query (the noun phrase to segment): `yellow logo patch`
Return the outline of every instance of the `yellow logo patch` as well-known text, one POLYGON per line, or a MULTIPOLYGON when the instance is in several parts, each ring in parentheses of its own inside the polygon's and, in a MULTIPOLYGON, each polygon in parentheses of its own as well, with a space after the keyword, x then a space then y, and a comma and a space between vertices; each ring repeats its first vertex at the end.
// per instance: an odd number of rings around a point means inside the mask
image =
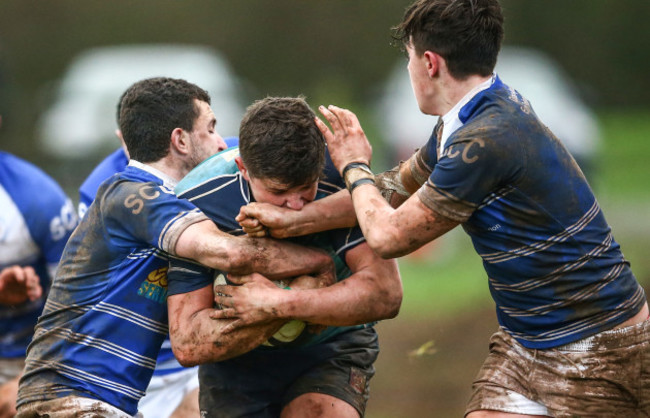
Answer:
POLYGON ((168 267, 161 267, 149 273, 146 280, 142 282, 141 286, 138 290, 138 295, 146 297, 146 298, 162 304, 166 302, 167 292, 167 275, 168 267))

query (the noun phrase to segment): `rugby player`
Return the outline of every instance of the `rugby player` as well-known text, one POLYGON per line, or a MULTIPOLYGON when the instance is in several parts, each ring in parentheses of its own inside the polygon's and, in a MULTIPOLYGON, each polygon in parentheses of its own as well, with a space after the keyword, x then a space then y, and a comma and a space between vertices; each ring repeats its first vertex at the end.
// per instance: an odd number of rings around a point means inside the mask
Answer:
MULTIPOLYGON (((408 160, 393 170, 375 177, 370 170, 371 148, 354 113, 334 106, 319 108, 332 129, 319 119, 333 161, 347 183, 356 216, 370 247, 386 258, 406 255, 461 224, 484 263, 500 326, 490 341, 490 353, 473 384, 473 393, 466 410, 467 417, 556 416, 646 416, 650 414, 650 325, 646 295, 633 274, 585 178, 571 154, 536 116, 533 105, 493 72, 503 35, 503 17, 498 0, 418 0, 409 7, 397 28, 394 36, 404 44, 409 59, 407 67, 420 111, 441 116, 430 140, 408 160)), ((307 208, 305 215, 317 215, 300 225, 295 223, 300 214, 291 214, 292 231, 312 232, 319 213, 341 213, 341 195, 336 210, 324 199, 307 208)), ((244 216, 281 221, 278 211, 268 216, 265 206, 243 210, 244 216)), ((250 231, 262 235, 266 230, 251 222, 250 231)))
MULTIPOLYGON (((145 396, 140 399, 138 409, 145 417, 174 418, 184 418, 199 417, 198 394, 198 367, 185 368, 180 365, 174 356, 169 338, 165 338, 157 358, 152 378, 147 388, 145 396)), ((79 196, 78 214, 81 219, 93 201, 101 183, 116 173, 122 172, 128 164, 129 159, 126 147, 120 130, 116 129, 116 135, 120 142, 121 146, 110 154, 95 167, 79 188, 79 196)), ((223 139, 228 147, 236 146, 238 138, 232 137, 223 139)), ((120 104, 122 97, 119 98, 117 109, 117 122, 119 127, 120 104)))
POLYGON ((0 236, 0 417, 14 416, 19 379, 23 370, 27 346, 31 340, 38 317, 42 311, 49 288, 65 245, 77 223, 77 218, 71 201, 56 181, 36 166, 9 153, 0 152, 0 236))
MULTIPOLYGON (((207 417, 255 416, 260 417, 363 417, 368 396, 368 386, 379 349, 373 322, 397 316, 402 296, 401 283, 395 260, 381 260, 368 246, 358 227, 328 231, 296 240, 301 244, 327 249, 336 259, 338 283, 326 287, 302 288, 298 278, 288 284, 291 289, 282 289, 258 274, 236 280, 241 286, 216 285, 217 301, 224 309, 214 312, 213 280, 216 272, 177 259, 171 258, 169 298, 170 332, 173 350, 182 364, 204 363, 199 368, 201 415, 207 417), (328 327, 320 333, 304 332, 295 340, 284 345, 260 345, 277 331, 288 320, 300 320, 328 327), (235 311, 230 305, 244 293, 256 315, 248 315, 249 308, 240 305, 235 311)), ((198 206, 225 231, 238 235, 243 233, 235 219, 241 207, 251 201, 264 202, 298 211, 314 199, 340 190, 343 186, 341 179, 331 165, 324 172, 326 157, 325 142, 315 123, 315 114, 302 98, 270 97, 256 102, 248 108, 241 124, 239 154, 229 151, 205 161, 179 183, 179 197, 185 198, 198 206)))

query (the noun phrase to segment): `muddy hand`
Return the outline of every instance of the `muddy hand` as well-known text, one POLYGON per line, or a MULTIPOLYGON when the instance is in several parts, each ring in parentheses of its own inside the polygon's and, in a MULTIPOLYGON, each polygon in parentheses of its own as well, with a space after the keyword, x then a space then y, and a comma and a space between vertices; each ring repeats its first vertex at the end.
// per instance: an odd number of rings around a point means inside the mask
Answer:
POLYGON ((260 274, 254 273, 246 276, 229 276, 229 280, 236 285, 218 285, 214 286, 215 294, 215 301, 221 308, 213 311, 209 317, 213 319, 238 319, 225 330, 224 333, 231 332, 238 328, 255 324, 267 323, 277 318, 278 306, 281 306, 285 290, 279 288, 272 282, 260 274))
POLYGON ((235 219, 249 236, 258 237, 270 236, 280 239, 286 238, 290 236, 290 230, 293 223, 290 216, 294 211, 265 203, 251 203, 241 208, 239 213, 235 219))
POLYGON ((319 110, 331 126, 331 131, 322 120, 316 118, 317 125, 323 134, 328 145, 328 149, 333 162, 340 173, 346 165, 352 162, 358 162, 370 165, 370 161, 372 156, 372 149, 358 120, 355 114, 348 110, 331 105, 326 108, 320 105, 319 110))

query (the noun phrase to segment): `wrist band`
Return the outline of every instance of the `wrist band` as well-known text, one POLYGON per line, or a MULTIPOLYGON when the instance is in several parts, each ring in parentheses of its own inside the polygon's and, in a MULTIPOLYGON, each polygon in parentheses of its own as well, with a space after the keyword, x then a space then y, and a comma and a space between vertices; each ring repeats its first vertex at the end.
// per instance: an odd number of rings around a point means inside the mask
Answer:
POLYGON ((364 177, 357 180, 348 186, 348 189, 350 193, 357 187, 364 184, 371 184, 375 185, 375 180, 372 178, 368 177, 364 177))
POLYGON ((345 178, 345 176, 348 171, 349 170, 353 168, 359 168, 370 173, 371 173, 371 169, 370 168, 367 164, 359 162, 353 162, 348 164, 347 164, 342 171, 341 176, 343 178, 345 178))
POLYGON ((342 172, 342 176, 346 186, 350 192, 356 187, 362 184, 372 182, 374 185, 374 175, 367 164, 358 162, 353 162, 346 165, 342 172), (361 182, 358 181, 364 179, 367 181, 361 182))

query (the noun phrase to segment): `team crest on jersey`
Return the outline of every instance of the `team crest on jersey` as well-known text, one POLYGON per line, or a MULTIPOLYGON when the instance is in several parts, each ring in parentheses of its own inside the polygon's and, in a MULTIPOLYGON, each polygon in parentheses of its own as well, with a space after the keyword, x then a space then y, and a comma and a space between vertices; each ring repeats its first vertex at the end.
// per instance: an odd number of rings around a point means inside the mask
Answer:
POLYGON ((166 302, 168 290, 167 289, 167 275, 168 267, 166 266, 157 269, 149 273, 145 281, 143 281, 138 291, 138 295, 157 302, 161 304, 166 302))

